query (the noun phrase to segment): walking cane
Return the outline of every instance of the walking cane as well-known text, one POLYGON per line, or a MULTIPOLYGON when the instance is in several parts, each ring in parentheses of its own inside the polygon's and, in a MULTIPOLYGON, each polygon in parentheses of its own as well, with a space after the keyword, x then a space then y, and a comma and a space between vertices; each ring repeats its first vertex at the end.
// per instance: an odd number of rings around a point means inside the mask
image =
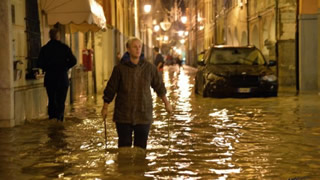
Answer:
POLYGON ((167 124, 168 128, 168 150, 169 152, 171 147, 170 134, 170 124, 171 114, 169 114, 168 117, 168 126, 167 124))
POLYGON ((167 114, 168 120, 168 126, 167 124, 168 128, 168 150, 170 151, 171 146, 170 135, 170 123, 173 113, 172 111, 171 113, 169 113, 167 114))
POLYGON ((103 116, 104 128, 105 141, 106 147, 107 149, 107 136, 106 123, 106 116, 103 116))

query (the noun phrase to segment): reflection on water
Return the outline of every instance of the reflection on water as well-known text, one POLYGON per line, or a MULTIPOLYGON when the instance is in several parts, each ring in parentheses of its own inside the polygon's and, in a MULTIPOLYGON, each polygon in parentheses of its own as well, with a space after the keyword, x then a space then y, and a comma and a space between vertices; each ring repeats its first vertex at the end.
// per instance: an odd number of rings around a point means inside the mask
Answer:
POLYGON ((117 149, 117 139, 115 127, 111 120, 113 107, 109 107, 110 113, 107 119, 107 139, 105 139, 103 122, 99 114, 102 103, 100 96, 96 102, 80 103, 74 104, 68 111, 66 122, 62 123, 46 120, 36 120, 19 127, 7 129, 0 129, 0 176, 4 179, 146 179, 319 179, 320 175, 320 111, 320 97, 316 95, 305 95, 295 96, 290 94, 280 93, 280 97, 274 98, 223 99, 203 98, 193 93, 193 88, 195 71, 191 68, 179 69, 174 66, 166 67, 163 77, 175 112, 171 115, 167 114, 161 101, 153 92, 154 102, 154 122, 150 134, 147 151, 137 148, 125 148, 117 149))

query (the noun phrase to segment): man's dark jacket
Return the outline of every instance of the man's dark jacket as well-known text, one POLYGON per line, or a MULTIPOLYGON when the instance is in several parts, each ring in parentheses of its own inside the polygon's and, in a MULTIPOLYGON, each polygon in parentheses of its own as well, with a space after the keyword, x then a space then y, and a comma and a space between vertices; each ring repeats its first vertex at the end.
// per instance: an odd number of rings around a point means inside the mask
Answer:
POLYGON ((130 56, 127 56, 116 66, 114 68, 111 76, 104 91, 104 95, 103 98, 105 103, 110 103, 116 95, 114 115, 113 118, 114 122, 133 124, 133 125, 140 124, 151 124, 153 121, 152 115, 153 107, 152 103, 151 86, 159 97, 166 95, 166 90, 162 78, 154 65, 142 58, 141 57, 138 64, 133 64, 130 60, 130 56))
POLYGON ((45 73, 44 85, 47 87, 48 86, 64 86, 68 87, 69 85, 68 74, 68 70, 75 65, 77 61, 70 48, 65 44, 57 40, 50 40, 46 45, 41 48, 38 60, 38 65, 45 73))

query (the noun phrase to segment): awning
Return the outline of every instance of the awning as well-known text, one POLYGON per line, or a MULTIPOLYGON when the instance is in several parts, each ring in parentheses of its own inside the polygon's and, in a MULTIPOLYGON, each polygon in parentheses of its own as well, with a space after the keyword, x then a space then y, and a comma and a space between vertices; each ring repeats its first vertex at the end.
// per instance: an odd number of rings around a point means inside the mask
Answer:
POLYGON ((41 0, 41 7, 47 17, 48 24, 53 25, 58 22, 65 25, 70 25, 71 32, 83 31, 81 32, 93 31, 95 32, 101 29, 106 29, 106 21, 103 9, 95 0, 41 0))

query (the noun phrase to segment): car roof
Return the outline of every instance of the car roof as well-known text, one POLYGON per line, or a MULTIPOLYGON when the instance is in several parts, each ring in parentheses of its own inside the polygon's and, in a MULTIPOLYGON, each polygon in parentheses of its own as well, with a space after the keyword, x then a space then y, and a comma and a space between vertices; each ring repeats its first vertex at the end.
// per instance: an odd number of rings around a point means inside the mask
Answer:
POLYGON ((215 45, 210 48, 239 48, 246 49, 244 48, 253 49, 257 48, 254 46, 239 46, 225 45, 215 45))

